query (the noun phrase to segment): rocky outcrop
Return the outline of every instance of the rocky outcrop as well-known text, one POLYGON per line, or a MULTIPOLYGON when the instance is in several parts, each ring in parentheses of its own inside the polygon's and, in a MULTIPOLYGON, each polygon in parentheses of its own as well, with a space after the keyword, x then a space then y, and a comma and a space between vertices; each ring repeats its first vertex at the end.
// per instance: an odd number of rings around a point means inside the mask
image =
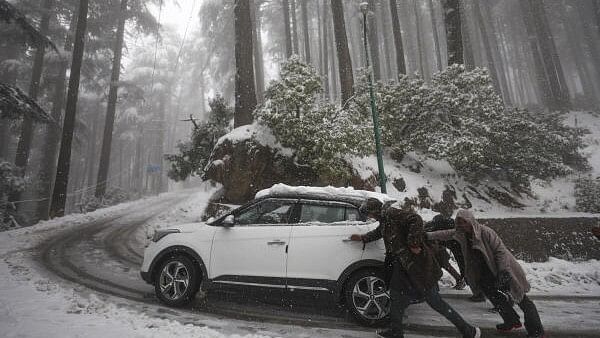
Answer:
POLYGON ((226 140, 217 145, 213 152, 212 161, 206 169, 204 178, 216 181, 223 185, 222 201, 235 204, 241 204, 253 199, 256 193, 277 183, 284 183, 290 185, 314 185, 318 180, 315 172, 311 168, 294 163, 293 157, 283 155, 276 149, 261 144, 252 138, 237 142, 226 140))

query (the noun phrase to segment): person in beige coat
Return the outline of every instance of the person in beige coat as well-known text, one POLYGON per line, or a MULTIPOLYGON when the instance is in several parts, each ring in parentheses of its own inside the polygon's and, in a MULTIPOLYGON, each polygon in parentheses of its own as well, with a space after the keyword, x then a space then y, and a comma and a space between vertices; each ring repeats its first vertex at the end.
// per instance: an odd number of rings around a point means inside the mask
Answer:
POLYGON ((454 239, 460 244, 465 260, 465 275, 468 283, 472 289, 482 291, 498 310, 505 323, 497 325, 498 330, 504 332, 520 328, 522 325, 519 316, 513 308, 513 300, 523 310, 528 337, 544 337, 544 330, 537 310, 534 304, 525 294, 531 289, 524 271, 513 255, 506 247, 499 236, 489 227, 479 224, 471 211, 462 209, 456 215, 456 229, 431 232, 427 234, 428 238, 434 240, 447 240, 454 239))

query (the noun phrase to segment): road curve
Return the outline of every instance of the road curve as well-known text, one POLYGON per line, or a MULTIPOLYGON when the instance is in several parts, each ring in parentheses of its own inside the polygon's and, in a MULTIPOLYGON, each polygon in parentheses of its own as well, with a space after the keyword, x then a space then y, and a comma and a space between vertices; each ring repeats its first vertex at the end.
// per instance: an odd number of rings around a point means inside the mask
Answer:
MULTIPOLYGON (((146 284, 139 276, 139 268, 141 264, 145 239, 144 226, 149 220, 170 209, 185 199, 180 194, 167 198, 163 198, 141 206, 135 206, 125 211, 62 232, 46 240, 35 250, 37 260, 50 272, 68 281, 82 285, 97 292, 147 304, 158 305, 152 286, 146 284)), ((350 321, 345 311, 334 306, 328 300, 312 299, 307 302, 292 297, 288 300, 275 302, 271 299, 265 300, 263 295, 241 295, 233 293, 211 292, 204 298, 199 298, 189 307, 177 310, 187 315, 174 317, 185 323, 198 313, 244 320, 336 329, 347 329, 368 332, 373 329, 361 327, 350 321)), ((438 336, 452 336, 456 334, 454 328, 446 326, 433 326, 409 324, 407 331, 438 336)), ((552 331, 552 337, 573 337, 573 333, 552 331)), ((596 337, 598 332, 576 332, 579 337, 596 337)), ((498 336, 494 330, 484 329, 485 337, 498 336)), ((163 313, 171 311, 161 307, 163 313)))

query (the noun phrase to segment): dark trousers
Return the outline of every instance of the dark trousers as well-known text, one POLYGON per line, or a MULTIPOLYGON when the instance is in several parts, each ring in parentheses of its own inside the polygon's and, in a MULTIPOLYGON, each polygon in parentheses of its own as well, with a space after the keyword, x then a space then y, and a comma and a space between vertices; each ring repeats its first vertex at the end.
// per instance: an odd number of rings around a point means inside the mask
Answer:
MULTIPOLYGON (((456 326, 459 331, 464 335, 470 335, 475 329, 470 325, 447 303, 440 296, 436 287, 424 293, 424 299, 430 307, 442 315, 456 326)), ((411 297, 404 292, 392 288, 390 291, 391 303, 390 323, 391 329, 399 333, 403 333, 403 316, 406 309, 411 304, 411 297)))
POLYGON ((442 243, 443 245, 451 251, 458 265, 460 274, 464 277, 465 269, 465 263, 461 248, 459 243, 455 240, 450 240, 442 243))
MULTIPOLYGON (((484 286, 483 291, 486 296, 499 311, 499 313, 505 323, 513 324, 514 323, 520 322, 520 317, 514 309, 512 304, 493 287, 489 286, 484 286)), ((543 334, 544 330, 535 304, 525 295, 522 300, 518 305, 524 313, 525 327, 529 335, 535 336, 543 334)))

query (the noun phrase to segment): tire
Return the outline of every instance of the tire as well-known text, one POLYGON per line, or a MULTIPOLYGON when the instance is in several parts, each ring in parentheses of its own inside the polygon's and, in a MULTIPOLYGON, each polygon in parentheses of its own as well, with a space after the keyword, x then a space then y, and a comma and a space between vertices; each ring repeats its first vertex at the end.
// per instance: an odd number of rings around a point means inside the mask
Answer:
POLYGON ((364 269, 356 272, 346 281, 344 292, 345 302, 346 306, 356 321, 362 325, 373 326, 379 326, 385 324, 389 319, 391 300, 384 281, 383 271, 376 269, 364 269))
POLYGON ((199 289, 201 278, 201 274, 196 264, 189 258, 183 255, 174 255, 164 260, 157 266, 156 273, 156 277, 154 280, 155 293, 158 299, 163 303, 172 307, 179 307, 184 306, 190 303, 199 289))

